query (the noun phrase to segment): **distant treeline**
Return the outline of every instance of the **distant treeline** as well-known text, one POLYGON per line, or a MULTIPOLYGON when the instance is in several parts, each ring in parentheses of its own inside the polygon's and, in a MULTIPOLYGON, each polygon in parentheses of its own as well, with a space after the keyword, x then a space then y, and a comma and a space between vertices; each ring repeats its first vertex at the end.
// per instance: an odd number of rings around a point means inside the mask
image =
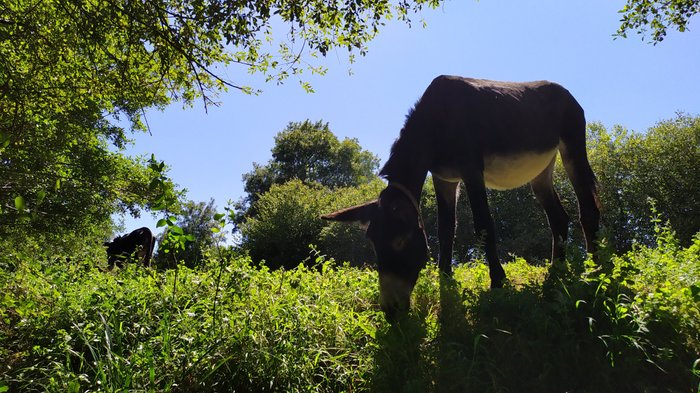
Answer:
MULTIPOLYGON (((320 254, 356 265, 373 264, 374 256, 361 228, 351 225, 330 223, 320 219, 321 215, 342 207, 373 200, 385 185, 378 176, 379 158, 361 147, 356 139, 338 140, 327 123, 307 121, 292 122, 276 136, 271 159, 265 164, 253 163, 253 170, 243 176, 245 196, 227 208, 229 222, 234 224, 235 249, 248 253, 256 263, 264 260, 269 267, 293 267, 320 254)), ((93 246, 99 256, 101 242, 111 235, 113 214, 157 206, 164 198, 171 201, 166 212, 178 218, 178 225, 195 238, 184 249, 165 255, 161 249, 154 259, 162 265, 185 264, 195 266, 221 237, 210 230, 216 226, 214 203, 183 201, 182 194, 165 175, 167 168, 153 162, 139 163, 111 152, 110 159, 86 172, 70 172, 90 166, 67 166, 64 173, 73 175, 69 179, 49 185, 66 164, 40 169, 28 165, 25 174, 5 177, 13 186, 33 189, 26 201, 2 194, 5 205, 13 205, 0 211, 0 246, 7 251, 1 258, 10 259, 22 250, 54 256, 93 246), (106 171, 118 167, 117 175, 109 177, 106 171), (159 187, 152 186, 159 175, 159 187)), ((652 245, 655 233, 652 214, 669 223, 682 245, 687 245, 700 227, 700 117, 680 114, 673 119, 662 121, 644 133, 632 132, 618 125, 609 130, 597 122, 588 125, 588 158, 599 180, 604 240, 618 253, 628 251, 636 244, 652 245)), ((550 236, 544 213, 527 185, 512 191, 489 191, 490 207, 496 224, 501 257, 512 254, 524 257, 532 263, 542 262, 550 256, 550 236)), ((454 259, 461 262, 480 253, 465 193, 461 191, 458 206, 458 223, 454 259)), ((572 220, 571 245, 580 248, 583 240, 578 228, 576 198, 560 164, 555 172, 556 187, 572 220)), ((432 182, 427 178, 421 204, 432 252, 437 253, 437 216, 432 182)))
MULTIPOLYGON (((588 125, 588 143, 589 159, 598 179, 603 210, 603 235, 614 250, 620 253, 630 250, 634 244, 652 245, 654 241, 654 224, 651 216, 658 213, 661 220, 668 221, 683 245, 687 245, 700 228, 700 117, 679 114, 676 118, 660 122, 645 133, 635 133, 617 125, 608 131, 600 122, 588 125)), ((274 155, 268 166, 256 166, 254 171, 245 176, 246 190, 253 191, 251 186, 269 182, 265 190, 257 189, 249 195, 248 201, 254 200, 247 211, 254 214, 239 215, 242 246, 256 260, 266 260, 268 265, 291 267, 310 257, 310 244, 317 245, 317 251, 329 257, 359 265, 373 261, 373 254, 361 228, 340 224, 329 224, 320 219, 320 215, 335 209, 375 199, 385 183, 366 172, 340 187, 328 183, 324 177, 283 173, 265 177, 274 168, 295 166, 274 155)), ((550 258, 550 236, 545 214, 527 185, 514 190, 489 192, 490 206, 496 224, 501 255, 514 254, 535 262, 550 258)), ((461 192, 458 205, 458 226, 455 244, 455 261, 463 261, 479 251, 465 192, 461 192)), ((307 143, 296 141, 295 146, 306 145, 308 151, 295 150, 294 164, 311 163, 307 168, 335 165, 332 161, 312 158, 333 156, 325 153, 315 154, 324 145, 318 142, 320 133, 329 138, 327 124, 324 129, 308 130, 297 134, 297 138, 303 138, 307 143)), ((582 237, 578 228, 576 198, 559 161, 555 176, 556 187, 572 221, 571 241, 574 246, 582 246, 582 237)), ((437 216, 432 181, 427 178, 421 203, 432 252, 437 253, 437 216)), ((288 139, 278 137, 273 151, 284 149, 288 139)), ((299 127, 292 122, 289 128, 299 127)))

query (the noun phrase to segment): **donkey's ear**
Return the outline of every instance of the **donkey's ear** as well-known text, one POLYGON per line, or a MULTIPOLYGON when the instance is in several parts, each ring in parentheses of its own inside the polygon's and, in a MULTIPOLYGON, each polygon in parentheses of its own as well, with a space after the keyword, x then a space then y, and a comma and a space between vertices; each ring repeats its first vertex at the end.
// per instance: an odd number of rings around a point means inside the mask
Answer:
POLYGON ((321 216, 321 218, 328 220, 344 222, 358 222, 362 224, 366 224, 374 218, 377 208, 377 201, 373 201, 364 204, 346 208, 338 211, 321 216))

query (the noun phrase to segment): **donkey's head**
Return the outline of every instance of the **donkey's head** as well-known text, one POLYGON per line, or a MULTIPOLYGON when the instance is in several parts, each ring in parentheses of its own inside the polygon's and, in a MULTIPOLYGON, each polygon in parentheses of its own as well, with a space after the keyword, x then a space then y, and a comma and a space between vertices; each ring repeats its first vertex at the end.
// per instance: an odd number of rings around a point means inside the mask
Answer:
POLYGON ((377 257, 377 268, 379 275, 380 305, 389 320, 393 320, 398 312, 408 310, 410 303, 410 296, 419 274, 429 257, 427 242, 420 215, 418 204, 413 196, 401 187, 391 185, 382 192, 377 200, 324 215, 324 219, 347 222, 360 222, 366 229, 366 235, 372 244, 377 257))

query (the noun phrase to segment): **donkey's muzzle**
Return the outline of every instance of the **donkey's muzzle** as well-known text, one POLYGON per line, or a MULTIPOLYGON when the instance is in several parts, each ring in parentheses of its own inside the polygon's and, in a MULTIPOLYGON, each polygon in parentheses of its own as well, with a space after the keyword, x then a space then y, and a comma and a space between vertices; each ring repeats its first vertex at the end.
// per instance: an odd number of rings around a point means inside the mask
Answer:
POLYGON ((406 313, 410 307, 410 296, 413 289, 414 283, 393 274, 380 272, 379 277, 380 306, 388 321, 393 323, 402 314, 406 313))

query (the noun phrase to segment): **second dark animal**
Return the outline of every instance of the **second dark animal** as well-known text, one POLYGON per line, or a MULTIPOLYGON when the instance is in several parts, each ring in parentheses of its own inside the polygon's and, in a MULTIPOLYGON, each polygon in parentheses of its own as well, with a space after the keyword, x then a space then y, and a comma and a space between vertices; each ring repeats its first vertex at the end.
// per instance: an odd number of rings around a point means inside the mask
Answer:
POLYGON ((108 265, 111 270, 116 265, 121 268, 124 262, 134 257, 137 261, 149 267, 155 243, 155 238, 150 229, 146 227, 142 227, 133 231, 126 235, 116 237, 113 241, 104 243, 108 256, 108 265))

